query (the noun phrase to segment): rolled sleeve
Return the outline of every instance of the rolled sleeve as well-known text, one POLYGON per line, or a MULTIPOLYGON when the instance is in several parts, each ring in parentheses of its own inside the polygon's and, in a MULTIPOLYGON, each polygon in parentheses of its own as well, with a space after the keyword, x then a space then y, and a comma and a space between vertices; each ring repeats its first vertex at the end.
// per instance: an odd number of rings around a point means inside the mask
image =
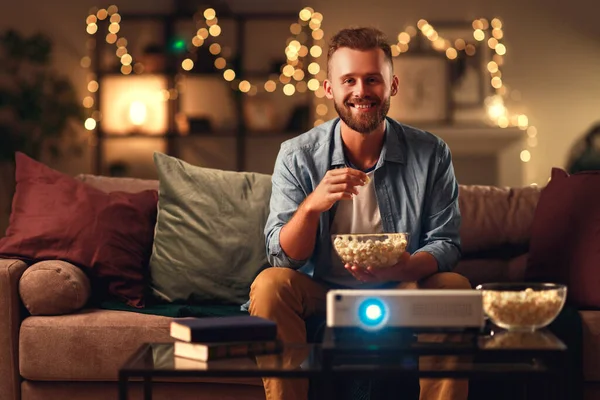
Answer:
POLYGON ((433 255, 438 263, 438 271, 443 272, 453 271, 461 256, 460 226, 461 220, 458 197, 459 191, 453 168, 450 150, 445 143, 440 142, 437 153, 435 173, 433 175, 433 182, 430 188, 423 215, 421 247, 415 252, 427 252, 433 255))
POLYGON ((270 201, 270 212, 265 227, 265 232, 267 259, 272 266, 298 269, 304 265, 307 260, 299 260, 289 257, 282 249, 280 243, 280 233, 282 228, 292 217, 301 203, 306 197, 306 193, 300 184, 289 166, 289 155, 281 148, 276 160, 274 170, 272 177, 272 191, 270 201))

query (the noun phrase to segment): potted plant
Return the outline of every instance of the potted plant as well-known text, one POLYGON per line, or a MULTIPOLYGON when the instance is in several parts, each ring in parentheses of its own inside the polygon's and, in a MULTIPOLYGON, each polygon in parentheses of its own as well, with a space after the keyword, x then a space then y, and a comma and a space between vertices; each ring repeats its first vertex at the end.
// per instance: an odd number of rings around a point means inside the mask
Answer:
MULTIPOLYGON (((66 135, 72 135, 76 132, 68 127, 71 121, 83 119, 83 110, 74 88, 69 79, 51 68, 52 43, 49 38, 42 34, 35 34, 26 38, 13 29, 0 34, 0 237, 3 236, 10 208, 10 202, 14 189, 14 153, 20 151, 38 160, 44 154, 58 157, 65 148, 62 142, 66 135)), ((70 151, 81 151, 81 147, 76 145, 66 149, 70 151)))

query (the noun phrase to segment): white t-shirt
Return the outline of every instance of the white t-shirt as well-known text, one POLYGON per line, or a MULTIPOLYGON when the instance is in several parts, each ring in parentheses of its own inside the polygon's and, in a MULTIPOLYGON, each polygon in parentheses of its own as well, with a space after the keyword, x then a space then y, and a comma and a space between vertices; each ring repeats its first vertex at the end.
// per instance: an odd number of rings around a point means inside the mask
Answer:
MULTIPOLYGON (((370 234, 383 232, 380 212, 375 192, 374 169, 367 173, 369 179, 365 185, 357 187, 358 195, 353 196, 352 200, 339 200, 334 218, 330 227, 331 234, 370 234)), ((330 271, 322 279, 328 282, 349 287, 364 288, 379 286, 381 284, 370 284, 359 281, 349 272, 344 268, 344 264, 335 251, 332 244, 332 265, 330 271)))

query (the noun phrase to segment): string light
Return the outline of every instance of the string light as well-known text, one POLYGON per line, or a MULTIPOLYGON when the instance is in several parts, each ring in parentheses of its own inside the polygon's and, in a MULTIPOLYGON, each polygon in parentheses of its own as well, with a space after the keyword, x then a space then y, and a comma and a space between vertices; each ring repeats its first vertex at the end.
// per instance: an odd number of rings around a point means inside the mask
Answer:
MULTIPOLYGON (((214 62, 215 68, 224 70, 223 75, 224 80, 232 83, 232 89, 240 91, 249 95, 253 95, 263 91, 271 93, 276 91, 279 85, 286 96, 293 96, 296 92, 303 93, 311 86, 307 83, 320 71, 319 59, 323 54, 321 41, 324 35, 321 26, 324 16, 308 6, 299 11, 298 22, 291 23, 290 30, 292 36, 288 38, 284 52, 286 56, 286 62, 281 67, 279 77, 270 77, 264 81, 248 80, 236 82, 235 77, 239 75, 227 60, 230 53, 229 49, 222 47, 218 40, 222 31, 218 23, 218 17, 216 11, 211 7, 196 15, 202 15, 204 22, 199 18, 196 22, 197 31, 191 40, 194 47, 191 52, 204 45, 210 39, 209 53, 219 57, 214 62), (312 30, 311 35, 315 42, 310 48, 305 44, 309 36, 303 29, 308 26, 312 30), (309 62, 304 59, 308 57, 312 58, 309 62)), ((182 62, 182 69, 189 72, 193 67, 193 58, 188 58, 182 62)))
MULTIPOLYGON (((98 21, 103 21, 108 19, 107 32, 105 39, 107 43, 116 45, 117 49, 114 54, 119 58, 121 63, 120 72, 124 75, 128 75, 133 71, 140 73, 143 71, 143 65, 139 63, 134 63, 133 57, 128 53, 127 46, 128 43, 125 37, 119 37, 121 18, 116 5, 111 5, 105 9, 91 8, 86 19, 86 32, 92 37, 88 39, 87 47, 90 52, 95 49, 96 43, 95 35, 99 33, 98 21)), ((94 110, 93 107, 97 102, 96 93, 99 89, 99 83, 93 73, 89 75, 87 88, 89 93, 84 96, 83 103, 84 107, 89 108, 90 116, 86 120, 84 124, 85 128, 89 130, 94 130, 101 117, 99 110, 94 110)), ((80 62, 81 67, 86 69, 91 67, 91 56, 84 56, 80 62)))
MULTIPOLYGON (((509 97, 510 91, 502 78, 502 72, 500 68, 503 64, 507 49, 506 45, 500 41, 505 37, 502 28, 502 21, 498 18, 494 18, 489 22, 484 18, 479 18, 472 22, 473 33, 472 38, 487 45, 494 54, 487 64, 487 70, 490 75, 489 83, 496 93, 487 97, 484 104, 486 108, 488 117, 491 123, 501 128, 515 127, 528 132, 527 148, 522 149, 520 156, 521 161, 525 163, 530 162, 532 157, 530 149, 537 147, 537 129, 529 124, 529 118, 524 113, 511 113, 506 106, 506 101, 509 97)), ((463 51, 469 56, 476 54, 476 47, 470 42, 471 38, 464 38, 458 39, 453 43, 442 37, 428 21, 421 19, 416 23, 422 34, 430 40, 434 49, 441 52, 445 52, 446 57, 450 60, 456 59, 459 51, 463 51)), ((400 42, 401 33, 398 37, 400 42)))

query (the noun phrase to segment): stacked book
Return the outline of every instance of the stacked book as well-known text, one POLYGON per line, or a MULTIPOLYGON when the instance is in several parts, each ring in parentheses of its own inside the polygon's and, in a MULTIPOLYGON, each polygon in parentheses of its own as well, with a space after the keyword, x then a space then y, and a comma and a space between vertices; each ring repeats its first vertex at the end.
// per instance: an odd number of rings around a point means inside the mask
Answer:
POLYGON ((230 317, 188 318, 172 320, 170 327, 170 335, 175 339, 174 346, 175 365, 185 365, 187 360, 205 363, 217 360, 239 359, 248 358, 257 355, 270 354, 280 352, 282 348, 281 342, 277 340, 277 325, 272 321, 254 316, 234 316, 230 317))

